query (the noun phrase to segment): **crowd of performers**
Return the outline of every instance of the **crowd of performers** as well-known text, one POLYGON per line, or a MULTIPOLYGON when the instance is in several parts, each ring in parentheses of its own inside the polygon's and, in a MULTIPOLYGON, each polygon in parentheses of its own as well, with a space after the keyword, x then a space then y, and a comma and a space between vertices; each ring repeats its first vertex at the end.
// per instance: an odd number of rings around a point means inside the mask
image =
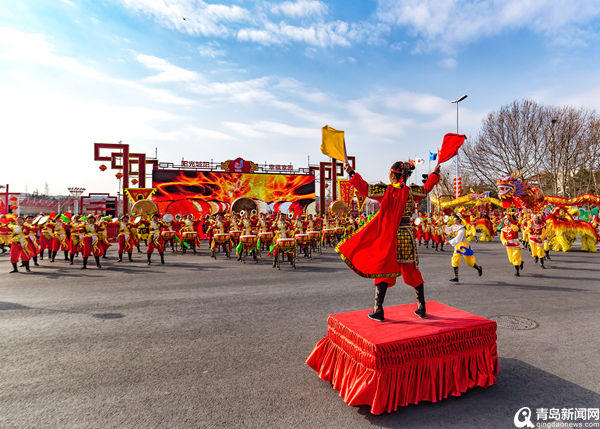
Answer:
POLYGON ((208 242, 212 257, 216 258, 216 253, 221 250, 228 258, 232 252, 237 252, 239 261, 248 254, 256 260, 260 249, 266 247, 273 258, 273 267, 278 266, 279 256, 287 254, 288 260, 297 255, 298 249, 306 256, 314 249, 326 245, 333 246, 359 228, 367 219, 361 216, 329 215, 320 216, 304 215, 290 216, 282 213, 269 215, 245 212, 210 216, 196 220, 193 215, 177 215, 168 222, 161 215, 153 214, 145 216, 125 215, 118 219, 93 215, 73 216, 69 213, 60 216, 52 214, 40 223, 39 217, 8 215, 0 216, 0 249, 3 254, 10 250, 10 261, 13 267, 12 273, 19 272, 19 260, 27 272, 31 271, 30 261, 36 267, 45 257, 53 263, 58 258, 74 264, 75 258, 82 257, 82 269, 87 269, 89 257, 93 256, 97 268, 101 268, 101 259, 106 258, 107 250, 114 245, 118 245, 118 263, 125 257, 132 262, 134 253, 142 253, 141 245, 145 246, 148 266, 152 263, 152 255, 155 251, 159 254, 161 263, 165 263, 165 247, 169 245, 173 248, 180 245, 183 254, 189 249, 195 250, 203 241, 208 242), (116 243, 108 242, 108 228, 116 228, 116 243))
MULTIPOLYGON (((158 213, 145 216, 122 216, 119 220, 93 216, 52 215, 42 224, 36 224, 33 216, 19 217, 12 215, 0 216, 0 250, 5 254, 10 247, 10 261, 14 272, 18 272, 18 263, 28 271, 46 257, 53 263, 57 257, 74 265, 75 258, 82 257, 81 269, 87 269, 89 257, 93 257, 99 269, 109 247, 116 244, 118 248, 118 263, 125 257, 132 262, 134 253, 141 253, 144 244, 148 264, 152 264, 152 255, 156 250, 163 265, 165 261, 165 247, 177 243, 184 253, 190 248, 194 250, 203 242, 207 242, 213 258, 220 250, 228 257, 235 252, 240 260, 248 255, 256 261, 261 249, 268 249, 274 267, 278 266, 280 258, 287 256, 289 262, 300 253, 309 256, 310 251, 324 245, 334 246, 369 222, 372 216, 326 215, 322 216, 273 214, 243 212, 210 216, 195 220, 192 215, 177 215, 168 223, 158 213), (107 230, 111 227, 116 229, 116 243, 109 243, 107 230)), ((597 231, 600 220, 597 215, 589 222, 575 219, 579 213, 559 207, 554 210, 538 214, 532 212, 495 210, 483 216, 479 210, 462 208, 449 215, 438 213, 416 213, 412 207, 407 212, 410 219, 410 230, 417 245, 443 252, 445 246, 451 245, 454 251, 450 263, 454 271, 453 283, 459 281, 459 267, 462 260, 481 276, 483 269, 477 263, 470 241, 491 241, 497 236, 506 248, 509 262, 515 267, 515 276, 519 276, 524 264, 521 251, 527 249, 537 264, 546 269, 545 262, 551 260, 550 251, 568 251, 584 228, 587 233, 581 234, 582 250, 594 252, 600 237, 597 231)))

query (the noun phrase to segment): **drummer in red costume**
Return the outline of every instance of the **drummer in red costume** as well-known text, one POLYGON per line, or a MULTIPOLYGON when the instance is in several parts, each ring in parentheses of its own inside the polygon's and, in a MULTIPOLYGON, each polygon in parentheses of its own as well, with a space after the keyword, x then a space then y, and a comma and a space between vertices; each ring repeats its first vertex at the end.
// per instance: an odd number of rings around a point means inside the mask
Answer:
POLYGON ((351 269, 361 276, 375 279, 375 310, 368 315, 372 320, 384 322, 383 304, 387 288, 395 285, 397 276, 402 276, 405 283, 415 288, 415 293, 418 304, 415 314, 421 318, 426 318, 426 311, 424 295, 424 282, 418 267, 418 257, 411 225, 411 217, 415 201, 425 198, 439 180, 439 166, 436 166, 426 183, 422 186, 406 184, 414 168, 409 163, 397 162, 392 165, 389 175, 390 185, 379 184, 370 185, 348 165, 345 169, 350 176, 350 182, 359 194, 379 201, 381 205, 379 212, 362 228, 337 246, 336 250, 351 269))
POLYGON ((83 265, 81 269, 86 269, 89 256, 93 254, 95 259, 97 268, 101 269, 100 258, 104 253, 104 249, 101 245, 99 237, 99 228, 96 222, 95 216, 89 215, 82 229, 83 231, 83 245, 82 249, 83 265))
POLYGON ((159 220, 159 216, 155 213, 148 225, 149 230, 147 255, 148 261, 148 265, 152 264, 151 263, 151 256, 155 248, 158 251, 161 259, 161 264, 165 264, 164 257, 164 250, 165 244, 161 234, 163 228, 166 228, 166 226, 163 222, 159 220))
POLYGON ((129 219, 130 219, 128 215, 123 215, 120 222, 118 222, 118 252, 119 258, 117 262, 122 262, 123 258, 123 253, 127 253, 129 261, 132 261, 133 244, 133 240, 131 231, 131 227, 129 223, 129 219))
POLYGON ((15 224, 10 224, 7 226, 11 229, 12 237, 10 252, 10 261, 14 269, 9 273, 14 273, 18 272, 17 264, 20 258, 23 263, 26 271, 30 273, 29 262, 30 259, 33 255, 29 244, 28 237, 30 232, 30 228, 24 224, 24 217, 18 216, 15 224))

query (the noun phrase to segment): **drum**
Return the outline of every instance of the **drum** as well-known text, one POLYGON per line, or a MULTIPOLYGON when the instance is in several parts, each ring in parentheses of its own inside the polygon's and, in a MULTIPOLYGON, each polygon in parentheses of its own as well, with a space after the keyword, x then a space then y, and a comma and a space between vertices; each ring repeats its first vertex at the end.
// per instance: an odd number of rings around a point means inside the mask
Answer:
POLYGON ((311 240, 311 236, 308 234, 297 234, 296 233, 295 238, 299 245, 300 244, 308 244, 310 241, 311 240))
POLYGON ((239 239, 242 234, 242 231, 230 231, 230 235, 232 239, 237 240, 239 239))
POLYGON ((271 240, 273 237, 273 233, 271 232, 262 232, 258 234, 258 237, 262 240, 271 240))
POLYGON ((176 235, 175 231, 162 231, 161 236, 162 234, 163 239, 167 239, 167 240, 171 239, 176 235))
POLYGON ((308 234, 312 240, 318 240, 320 238, 321 234, 319 231, 308 231, 308 234))
POLYGON ((345 228, 341 227, 336 227, 334 230, 336 235, 343 235, 345 232, 345 228))
POLYGON ((335 235, 335 230, 333 229, 324 229, 323 232, 324 235, 327 236, 331 236, 335 235))
POLYGON ((197 233, 195 232, 183 232, 182 234, 182 238, 185 240, 195 240, 197 236, 197 233))
POLYGON ((295 239, 289 238, 280 238, 278 239, 277 240, 277 246, 282 249, 294 249, 296 245, 296 243, 295 239))
POLYGON ((256 235, 242 235, 240 238, 240 242, 244 245, 248 246, 252 246, 256 245, 258 239, 256 235))
POLYGON ((221 234, 216 234, 214 235, 214 239, 216 243, 221 244, 227 243, 230 239, 230 235, 225 233, 221 234))

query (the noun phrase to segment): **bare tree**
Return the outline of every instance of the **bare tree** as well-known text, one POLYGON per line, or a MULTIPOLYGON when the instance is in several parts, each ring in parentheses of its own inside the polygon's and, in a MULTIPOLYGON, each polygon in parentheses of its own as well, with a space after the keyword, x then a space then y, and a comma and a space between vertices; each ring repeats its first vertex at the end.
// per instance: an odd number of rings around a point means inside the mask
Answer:
POLYGON ((502 107, 499 111, 490 113, 483 121, 481 130, 474 139, 469 139, 463 147, 466 160, 462 165, 462 176, 469 177, 474 186, 482 185, 492 189, 500 176, 510 174, 515 171, 522 173, 523 177, 532 181, 547 194, 573 196, 592 191, 598 193, 598 179, 597 173, 600 169, 600 119, 595 111, 570 107, 545 106, 530 100, 522 100, 502 107))

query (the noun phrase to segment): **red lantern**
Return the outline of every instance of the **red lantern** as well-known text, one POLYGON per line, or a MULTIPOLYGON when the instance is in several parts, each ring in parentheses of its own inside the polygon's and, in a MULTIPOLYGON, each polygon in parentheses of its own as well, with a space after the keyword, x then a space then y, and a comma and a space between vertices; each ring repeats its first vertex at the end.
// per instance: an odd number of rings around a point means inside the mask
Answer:
POLYGON ((138 181, 137 179, 132 179, 132 181, 131 181, 133 185, 135 185, 139 182, 138 181))
POLYGON ((14 202, 18 200, 18 198, 14 196, 13 196, 9 199, 14 202))
POLYGON ((115 177, 120 180, 123 176, 124 175, 120 172, 119 172, 115 174, 115 177))
POLYGON ((107 170, 107 166, 103 164, 99 166, 100 171, 103 172, 107 170))
POLYGON ((17 210, 18 208, 18 206, 14 205, 10 206, 10 209, 13 210, 17 210))
POLYGON ((328 187, 329 189, 329 185, 327 182, 325 185, 326 190, 328 187))

